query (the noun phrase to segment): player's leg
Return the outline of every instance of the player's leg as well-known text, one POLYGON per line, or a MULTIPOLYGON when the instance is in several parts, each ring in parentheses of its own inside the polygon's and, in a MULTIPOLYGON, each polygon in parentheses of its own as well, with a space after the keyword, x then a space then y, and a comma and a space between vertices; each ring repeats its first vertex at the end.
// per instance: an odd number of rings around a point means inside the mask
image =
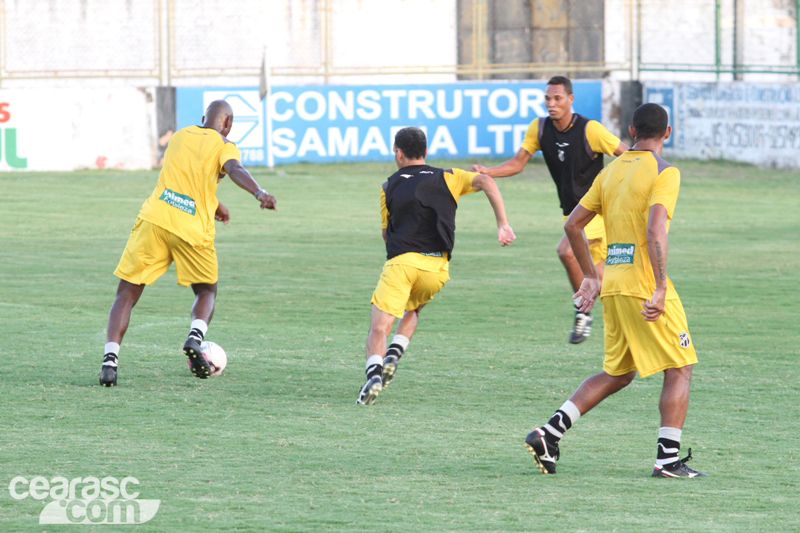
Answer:
MULTIPOLYGON (((567 272, 568 278, 574 294, 580 287, 583 277, 582 271, 574 255, 568 239, 565 235, 559 242, 557 247, 557 251, 559 258, 567 272)), ((580 311, 577 306, 578 302, 573 300, 574 310, 573 326, 568 337, 568 342, 572 344, 577 344, 582 342, 590 336, 592 320, 591 313, 580 311)))
POLYGON ((407 348, 410 341, 416 330, 422 308, 433 299, 449 279, 449 272, 445 269, 437 271, 417 271, 411 288, 403 317, 397 328, 394 338, 384 358, 383 384, 386 388, 394 377, 398 363, 407 348))
POLYGON ((390 332, 395 319, 403 317, 405 308, 408 302, 412 284, 417 273, 417 269, 404 265, 392 264, 385 264, 378 283, 371 299, 372 305, 370 327, 366 344, 366 381, 359 391, 356 403, 370 405, 374 403, 383 386, 382 376, 383 370, 383 361, 386 351, 386 340, 390 332))
POLYGON ((216 252, 214 246, 199 249, 192 246, 175 235, 171 235, 170 245, 173 252, 178 283, 183 286, 191 286, 195 295, 195 299, 191 309, 191 319, 190 330, 183 347, 183 353, 187 356, 193 375, 200 379, 205 379, 211 376, 211 366, 202 354, 201 345, 208 330, 209 324, 213 316, 217 291, 218 267, 216 252))
POLYGON ((382 376, 383 372, 383 354, 386 350, 386 341, 396 317, 389 313, 380 309, 374 302, 372 307, 370 327, 366 344, 366 381, 360 391, 356 403, 368 405, 372 405, 383 388, 382 376))
POLYGON ((413 310, 406 311, 399 323, 392 341, 387 350, 383 362, 383 372, 382 376, 384 388, 388 387, 395 374, 399 360, 403 355, 412 337, 416 330, 419 319, 419 314, 424 305, 421 305, 413 310))
POLYGON ((556 473, 556 461, 559 456, 558 443, 563 436, 581 416, 593 408, 605 399, 629 385, 636 375, 636 370, 615 376, 602 372, 586 379, 571 396, 554 414, 546 424, 532 431, 527 437, 525 442, 528 449, 532 454, 542 472, 552 474, 556 473))
POLYGON ((120 279, 115 300, 109 313, 107 329, 107 342, 105 346, 100 378, 100 384, 104 386, 117 385, 118 361, 120 345, 129 325, 132 308, 137 304, 145 285, 154 283, 169 267, 172 261, 170 250, 164 238, 164 230, 141 219, 137 219, 130 235, 124 251, 114 273, 120 279))
POLYGON ((669 368, 664 371, 664 379, 659 404, 661 420, 657 445, 657 456, 652 477, 701 477, 706 476, 687 467, 684 463, 691 459, 691 449, 686 458, 680 459, 679 455, 682 430, 688 410, 690 391, 690 384, 693 364, 679 368, 669 368))
POLYGON ((100 384, 104 386, 113 386, 117 384, 118 357, 121 343, 129 325, 132 308, 136 305, 144 289, 144 285, 136 285, 124 280, 120 280, 114 302, 111 307, 108 319, 106 343, 100 377, 100 384))
POLYGON ((209 377, 211 372, 210 365, 202 354, 201 345, 207 332, 214 311, 217 288, 217 283, 209 284, 197 283, 191 285, 195 296, 191 311, 191 320, 190 331, 183 347, 184 354, 188 357, 193 375, 201 379, 209 377))

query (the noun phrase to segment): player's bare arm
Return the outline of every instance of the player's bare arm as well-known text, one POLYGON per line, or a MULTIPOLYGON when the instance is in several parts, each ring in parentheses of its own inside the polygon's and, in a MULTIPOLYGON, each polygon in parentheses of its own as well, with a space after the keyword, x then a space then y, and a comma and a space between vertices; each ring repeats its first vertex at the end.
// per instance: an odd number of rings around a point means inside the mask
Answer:
POLYGON ((232 159, 222 165, 225 171, 233 182, 243 189, 254 195, 261 205, 261 209, 277 210, 277 200, 265 190, 261 188, 251 175, 238 160, 232 159))
POLYGON ((215 212, 215 219, 222 222, 227 225, 230 219, 229 210, 220 202, 218 202, 218 206, 215 212))
POLYGON ((573 295, 573 299, 581 298, 578 310, 585 312, 590 311, 593 307, 600 292, 601 284, 600 276, 592 259, 585 233, 584 228, 597 214, 593 211, 589 210, 579 204, 572 212, 565 223, 565 232, 568 238, 575 257, 583 272, 584 278, 578 291, 573 295))
POLYGON ((613 155, 618 156, 625 152, 625 151, 629 150, 629 146, 625 144, 625 143, 621 141, 618 146, 613 155))
POLYGON ((493 178, 499 178, 513 176, 520 173, 531 158, 531 154, 527 152, 524 148, 520 148, 516 155, 511 159, 501 164, 494 167, 487 167, 477 164, 473 165, 472 170, 475 172, 479 172, 493 178))
POLYGON ((483 174, 478 174, 472 181, 473 190, 482 191, 486 194, 495 214, 498 230, 498 240, 502 246, 506 246, 512 243, 516 238, 512 228, 509 226, 502 196, 495 182, 490 176, 483 174))
POLYGON ((655 278, 656 288, 651 300, 644 301, 642 314, 647 321, 656 321, 663 314, 664 310, 667 287, 667 276, 666 272, 667 266, 668 235, 666 230, 667 210, 663 205, 657 204, 650 207, 647 234, 647 249, 655 278))

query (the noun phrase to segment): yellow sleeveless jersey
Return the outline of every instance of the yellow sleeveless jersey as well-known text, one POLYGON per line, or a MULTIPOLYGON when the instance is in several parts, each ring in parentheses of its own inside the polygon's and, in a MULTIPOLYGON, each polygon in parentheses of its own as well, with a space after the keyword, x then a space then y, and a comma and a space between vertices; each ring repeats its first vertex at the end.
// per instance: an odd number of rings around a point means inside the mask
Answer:
POLYGON ((177 131, 170 140, 165 153, 164 162, 155 190, 142 206, 139 217, 176 235, 195 247, 204 248, 213 245, 215 234, 214 215, 218 205, 216 194, 218 182, 224 173, 223 166, 229 160, 240 160, 240 152, 234 144, 228 141, 216 130, 197 126, 191 126, 177 131))
MULTIPOLYGON (((680 171, 653 152, 628 150, 612 162, 598 175, 590 189, 580 201, 580 205, 603 216, 606 232, 608 252, 603 278, 601 296, 620 295, 649 299, 655 290, 655 279, 647 247, 647 231, 650 207, 657 204, 663 205, 667 211, 667 232, 676 205, 680 183, 680 171)), ((667 279, 667 300, 679 298, 671 281, 667 279)))

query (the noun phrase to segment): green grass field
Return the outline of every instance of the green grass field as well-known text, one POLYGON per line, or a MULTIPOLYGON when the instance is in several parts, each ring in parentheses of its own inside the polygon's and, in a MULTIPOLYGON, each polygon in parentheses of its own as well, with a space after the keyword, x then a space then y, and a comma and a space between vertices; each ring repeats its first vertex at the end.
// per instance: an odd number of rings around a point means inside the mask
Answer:
POLYGON ((387 165, 292 166, 255 176, 279 201, 278 213, 260 212, 254 199, 225 180, 218 195, 231 211, 231 225, 218 228, 217 245, 221 271, 216 313, 207 338, 223 345, 230 357, 224 376, 202 382, 191 377, 180 348, 188 331, 191 290, 177 286, 173 269, 146 291, 135 310, 120 356, 119 387, 108 389, 97 386, 107 316, 118 281, 112 274, 141 203, 155 185, 156 172, 2 173, 0 177, 0 338, 4 361, 0 394, 0 531, 77 531, 88 527, 38 525, 42 501, 12 499, 7 486, 13 477, 137 477, 141 498, 162 500, 155 518, 125 531, 306 531, 771 532, 800 530, 798 452, 800 377, 797 289, 800 266, 800 174, 722 163, 682 162, 682 191, 671 228, 668 271, 682 298, 699 355, 682 449, 693 448, 693 467, 711 476, 695 480, 650 479, 657 435, 660 376, 639 380, 581 419, 563 440, 558 475, 542 476, 523 447, 524 436, 552 414, 584 378, 601 369, 603 328, 598 309, 593 338, 577 347, 564 342, 572 321, 567 281, 554 250, 563 229, 554 188, 542 163, 531 164, 521 176, 499 183, 518 242, 503 250, 497 243, 492 212, 483 194, 463 198, 458 213, 458 231, 450 282, 422 314, 420 326, 391 386, 372 408, 353 404, 362 381, 370 296, 385 256, 379 225, 378 186, 394 169, 387 165))

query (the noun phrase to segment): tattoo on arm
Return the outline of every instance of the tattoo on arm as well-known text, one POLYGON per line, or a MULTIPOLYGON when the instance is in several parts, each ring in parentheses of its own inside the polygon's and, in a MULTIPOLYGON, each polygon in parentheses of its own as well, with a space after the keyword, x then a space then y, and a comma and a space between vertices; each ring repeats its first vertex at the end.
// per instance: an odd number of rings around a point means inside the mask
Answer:
POLYGON ((660 241, 656 241, 655 246, 656 250, 657 262, 659 278, 661 281, 665 280, 665 271, 664 260, 660 241))

